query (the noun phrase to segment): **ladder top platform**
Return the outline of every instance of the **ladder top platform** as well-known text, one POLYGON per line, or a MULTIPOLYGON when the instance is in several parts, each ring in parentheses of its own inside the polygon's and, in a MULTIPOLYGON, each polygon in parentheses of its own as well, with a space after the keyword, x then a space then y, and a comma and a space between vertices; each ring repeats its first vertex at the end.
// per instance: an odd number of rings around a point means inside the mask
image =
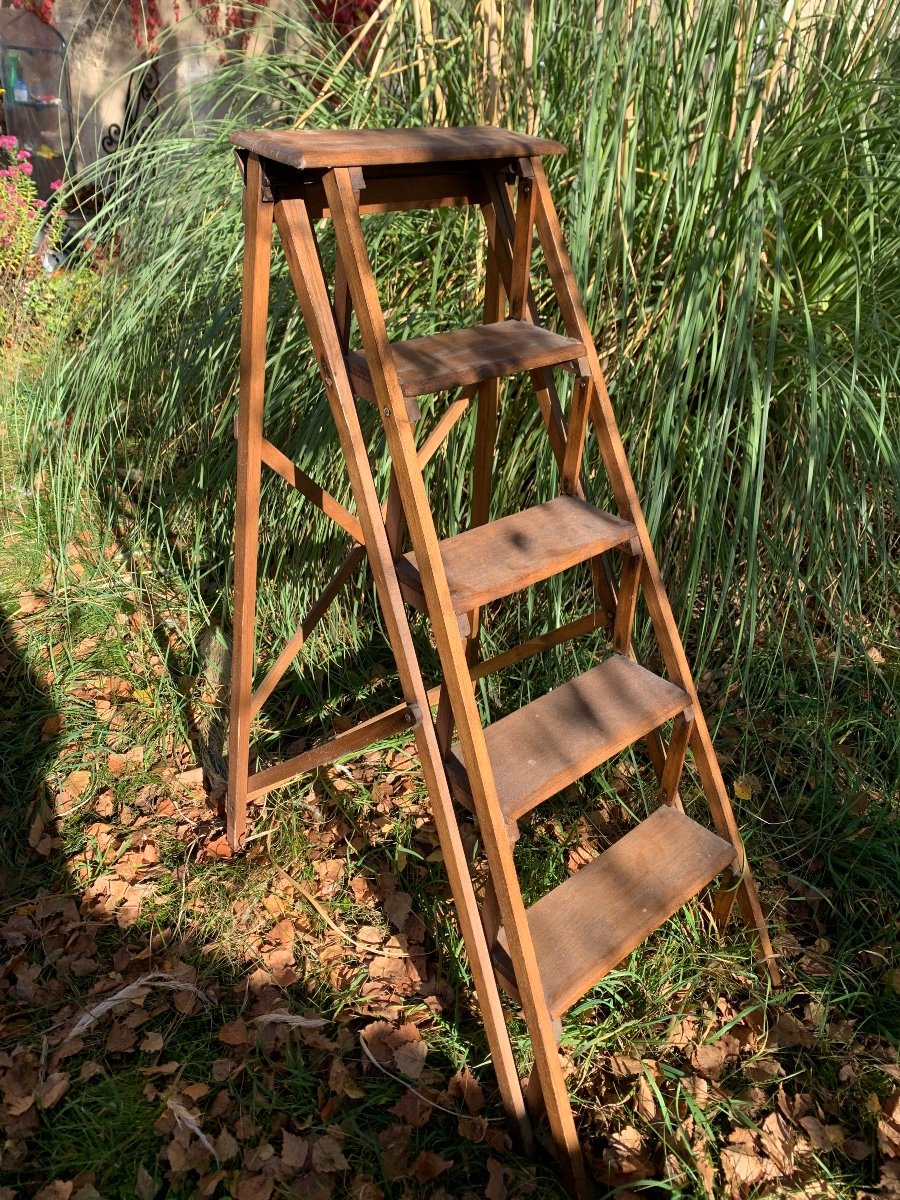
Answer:
POLYGON ((233 144, 260 156, 298 170, 353 167, 427 164, 453 161, 498 160, 565 153, 565 147, 557 141, 509 131, 494 127, 473 127, 378 129, 248 130, 231 134, 230 139, 233 144))

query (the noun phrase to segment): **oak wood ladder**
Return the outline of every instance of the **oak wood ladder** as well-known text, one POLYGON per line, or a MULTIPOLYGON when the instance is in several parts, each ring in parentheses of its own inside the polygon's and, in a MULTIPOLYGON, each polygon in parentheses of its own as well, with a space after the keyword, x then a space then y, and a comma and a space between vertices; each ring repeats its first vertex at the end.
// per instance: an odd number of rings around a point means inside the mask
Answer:
POLYGON ((564 151, 557 142, 491 128, 368 131, 249 131, 232 135, 243 171, 245 240, 239 406, 233 650, 227 810, 229 841, 238 849, 247 837, 247 800, 401 730, 413 731, 504 1105, 527 1147, 532 1145, 532 1122, 545 1114, 563 1175, 577 1197, 591 1193, 558 1051, 561 1015, 691 897, 719 878, 712 908, 722 926, 735 900, 775 985, 780 981, 760 903, 646 527, 542 165, 542 156, 564 151), (370 566, 404 701, 283 763, 250 772, 250 725, 313 629, 364 559, 370 566), (391 343, 360 220, 367 214, 458 205, 479 207, 487 233, 483 324, 391 343), (537 806, 635 742, 645 742, 659 782, 659 807, 614 845, 528 908, 523 900, 514 857, 519 822, 537 806), (273 224, 277 229, 316 358, 349 478, 355 514, 326 492, 263 436, 267 312, 273 224), (264 463, 326 513, 351 539, 343 564, 254 692, 256 582, 261 475, 264 463), (550 501, 495 520, 489 520, 501 377, 529 373, 559 470, 560 494, 550 501), (478 652, 483 607, 582 563, 589 563, 598 604, 593 611, 486 660, 478 652), (483 723, 473 683, 528 656, 601 628, 607 630, 610 653, 588 671, 498 721, 483 723), (476 408, 470 528, 439 540, 422 470, 456 423, 476 408), (381 503, 360 421, 357 401, 377 404, 391 465, 389 493, 381 503), (439 687, 425 688, 405 605, 427 612, 443 672, 439 687), (499 987, 522 1006, 535 1061, 524 1093, 514 1060, 499 987), (618 512, 604 513, 585 499, 583 453, 590 423, 618 512), (565 333, 540 325, 530 284, 535 230, 565 333), (639 665, 631 642, 638 595, 643 595, 667 677, 639 665), (487 888, 476 892, 460 831, 457 805, 475 813, 488 870, 487 888), (715 833, 686 816, 677 790, 690 749, 715 833), (337 242, 333 289, 329 291, 313 222, 330 217, 337 242), (450 397, 431 431, 417 446, 418 397, 443 391, 450 397), (568 416, 563 410, 553 371, 573 373, 568 416), (350 349, 351 316, 355 315, 361 346, 350 349))

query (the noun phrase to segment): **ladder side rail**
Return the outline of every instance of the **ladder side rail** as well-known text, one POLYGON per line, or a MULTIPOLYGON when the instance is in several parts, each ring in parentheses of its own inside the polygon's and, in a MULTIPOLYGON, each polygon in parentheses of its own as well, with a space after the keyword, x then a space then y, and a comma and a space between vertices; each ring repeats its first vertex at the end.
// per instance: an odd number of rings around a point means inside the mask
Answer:
POLYGON ((405 513, 425 592, 435 640, 443 666, 488 861, 516 973, 561 1168, 582 1196, 589 1195, 585 1168, 556 1047, 556 1043, 506 829, 500 810, 482 727, 443 567, 429 499, 417 461, 411 425, 406 413, 369 258, 364 243, 357 201, 347 169, 336 169, 325 176, 324 183, 338 244, 347 266, 353 304, 378 399, 389 450, 401 490, 405 513))
POLYGON ((267 323, 272 234, 272 206, 262 200, 262 166, 258 156, 250 153, 245 163, 243 201, 244 247, 239 396, 237 424, 237 473, 234 566, 233 632, 226 812, 227 841, 234 850, 241 847, 246 835, 252 692, 255 649, 255 620, 258 561, 258 535, 262 458, 267 323))
POLYGON ((388 636, 396 660, 401 687, 407 705, 415 704, 423 717, 415 728, 415 738, 462 933, 470 956, 471 968, 503 1104, 527 1147, 532 1138, 503 1009, 481 923, 467 859, 458 828, 430 714, 430 697, 425 690, 380 511, 379 500, 332 312, 313 228, 303 201, 287 201, 276 205, 276 220, 290 272, 319 365, 347 467, 388 636))
MULTIPOLYGON (((737 850, 739 882, 733 891, 747 926, 756 928, 759 958, 764 961, 775 987, 781 983, 759 898, 749 869, 744 848, 691 673, 641 509, 591 333, 542 164, 538 161, 534 166, 537 191, 537 231, 567 332, 584 343, 594 383, 591 416, 603 460, 621 514, 635 524, 643 553, 642 583, 653 628, 671 679, 687 692, 695 714, 690 744, 716 830, 737 850)), ((718 914, 725 916, 726 903, 724 899, 718 914)))

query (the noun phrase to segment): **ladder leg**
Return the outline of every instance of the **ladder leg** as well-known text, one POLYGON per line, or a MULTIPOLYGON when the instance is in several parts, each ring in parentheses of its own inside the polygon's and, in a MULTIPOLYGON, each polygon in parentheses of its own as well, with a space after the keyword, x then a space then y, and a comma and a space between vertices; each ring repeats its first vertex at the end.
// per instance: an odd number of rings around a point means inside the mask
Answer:
MULTIPOLYGON (((547 1006, 511 850, 500 810, 480 719, 446 579, 428 497, 418 464, 414 438, 399 384, 360 223, 358 202, 354 194, 350 173, 345 168, 326 172, 323 182, 340 250, 344 258, 352 300, 370 368, 391 458, 398 475, 404 509, 421 576, 435 640, 449 690, 460 741, 491 874, 498 891, 498 899, 562 1174, 580 1197, 589 1197, 590 1189, 558 1053, 552 1018, 547 1006)), ((484 934, 479 921, 477 933, 486 950, 484 934)))
POLYGON ((739 881, 735 895, 746 925, 756 932, 758 960, 764 963, 775 987, 781 983, 764 917, 700 704, 638 499, 590 331, 541 161, 532 159, 537 191, 537 231, 567 332, 583 342, 595 385, 592 397, 591 416, 602 458, 621 514, 635 524, 642 549, 644 594, 653 626, 670 678, 688 693, 694 710, 695 724, 691 740, 696 766, 717 832, 733 844, 738 856, 739 881))
POLYGON ((642 560, 640 545, 634 540, 628 551, 624 551, 620 586, 618 592, 613 630, 613 647, 619 654, 632 655, 632 634, 635 618, 641 572, 642 560))
POLYGON ((693 714, 690 708, 675 718, 660 778, 660 795, 662 803, 677 807, 683 811, 678 792, 679 783, 693 726, 693 714))
POLYGON ((446 684, 441 684, 435 723, 435 728, 440 754, 443 762, 447 758, 452 742, 454 727, 452 711, 446 684))
POLYGON ((233 629, 226 821, 228 844, 238 850, 246 834, 252 682, 255 650, 255 617, 266 334, 272 230, 272 206, 262 202, 260 161, 255 155, 248 156, 243 200, 245 237, 239 403, 237 427, 237 481, 234 574, 233 629))
MULTIPOLYGON (((468 951, 476 992, 503 1103, 515 1130, 528 1148, 532 1145, 531 1129, 472 881, 440 755, 429 706, 381 514, 379 502, 335 324, 309 215, 302 200, 276 203, 276 221, 297 295, 322 373, 364 535, 377 592, 405 700, 418 706, 423 718, 415 730, 416 744, 429 796, 459 923, 468 951)), ((460 646, 458 626, 454 627, 456 644, 460 646)), ((345 259, 350 273, 354 267, 345 259)))
MULTIPOLYGON (((471 526, 475 528, 489 521, 493 479, 493 461, 498 424, 500 380, 494 377, 478 385, 472 485, 471 526)), ((491 243, 493 239, 489 235, 486 256, 486 278, 483 323, 489 324, 502 320, 504 311, 504 291, 491 243)), ((467 657, 470 664, 477 662, 480 631, 480 609, 469 612, 470 633, 467 648, 467 657)), ((495 219, 492 206, 485 205, 482 210, 488 229, 492 230, 495 219)))

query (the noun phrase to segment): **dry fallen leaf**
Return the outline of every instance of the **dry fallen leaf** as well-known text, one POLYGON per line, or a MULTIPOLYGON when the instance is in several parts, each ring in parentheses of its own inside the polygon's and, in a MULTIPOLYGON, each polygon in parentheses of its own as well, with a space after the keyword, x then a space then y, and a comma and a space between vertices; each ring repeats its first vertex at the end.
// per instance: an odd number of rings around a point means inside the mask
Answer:
POLYGON ((311 1164, 314 1169, 326 1173, 347 1170, 349 1165, 343 1153, 340 1142, 334 1136, 326 1134, 318 1138, 312 1143, 311 1164))
POLYGON ((813 1032, 797 1018, 789 1013, 781 1013, 769 1031, 767 1046, 783 1048, 798 1046, 809 1047, 816 1041, 813 1032))
POLYGON ((681 1018, 674 1018, 667 1034, 665 1044, 672 1047, 681 1048, 687 1047, 697 1041, 701 1034, 701 1027, 697 1018, 689 1014, 681 1018))
POLYGON ((487 1160, 488 1182, 485 1189, 486 1200, 507 1200, 508 1192, 505 1181, 505 1168, 501 1162, 491 1157, 487 1160))
POLYGON ((253 1174, 246 1172, 242 1172, 235 1187, 234 1194, 235 1200, 270 1200, 274 1187, 274 1178, 267 1174, 253 1174))
POLYGON ((436 1153, 424 1149, 412 1163, 408 1174, 420 1183, 426 1183, 436 1178, 450 1168, 453 1164, 453 1160, 446 1160, 436 1153))
POLYGON ((241 1017, 227 1023, 218 1031, 218 1039, 226 1045, 235 1046, 245 1045, 249 1039, 249 1032, 245 1021, 241 1017))
POLYGON ((643 1136, 634 1126, 628 1126, 610 1135, 607 1146, 603 1153, 603 1159, 618 1173, 626 1175, 638 1174, 645 1178, 650 1178, 653 1169, 643 1136))
POLYGON ((123 1022, 117 1022, 112 1025, 106 1041, 106 1050, 112 1053, 116 1052, 123 1053, 131 1051, 134 1047, 137 1039, 137 1035, 135 1030, 123 1022))
POLYGON ((394 1049, 394 1061, 397 1068, 401 1073, 412 1079, 419 1079, 424 1069, 427 1052, 427 1045, 421 1041, 411 1041, 394 1049))
POLYGON ((288 1130, 282 1130, 282 1153, 281 1160, 285 1167, 292 1171, 301 1170, 306 1163, 309 1151, 309 1144, 307 1139, 294 1134, 288 1130))
POLYGON ((726 1058, 724 1049, 720 1042, 700 1045, 694 1048, 689 1056, 689 1060, 696 1071, 707 1079, 718 1080, 721 1076, 724 1069, 726 1058))
POLYGON ((402 930, 404 924, 412 906, 411 898, 407 893, 398 891, 393 893, 386 898, 384 902, 385 913, 390 921, 398 930, 402 930))
POLYGON ((142 1163, 138 1169, 137 1177, 134 1190, 138 1200, 152 1200, 157 1190, 157 1186, 152 1177, 142 1163))
POLYGON ((40 1107, 46 1110, 52 1108, 68 1090, 70 1085, 70 1077, 64 1072, 54 1072, 47 1076, 38 1090, 37 1097, 40 1107))
POLYGON ((643 1064, 641 1060, 627 1055, 612 1054, 607 1061, 608 1070, 616 1077, 631 1077, 643 1075, 643 1064))
POLYGON ((878 1123, 878 1143, 881 1154, 886 1158, 900 1158, 900 1091, 894 1091, 884 1102, 882 1106, 882 1116, 878 1123))
POLYGON ((16 615, 31 615, 40 611, 46 607, 49 602, 49 597, 43 595, 39 595, 34 592, 27 591, 19 594, 18 599, 18 610, 16 615))
POLYGON ((456 1073, 450 1082, 448 1092, 451 1097, 462 1099, 467 1111, 471 1114, 479 1113, 484 1106, 485 1101, 482 1089, 468 1065, 464 1065, 456 1073))
POLYGON ((770 1082, 785 1075, 784 1067, 774 1058, 759 1057, 743 1063, 742 1068, 743 1073, 751 1082, 759 1084, 770 1082))

